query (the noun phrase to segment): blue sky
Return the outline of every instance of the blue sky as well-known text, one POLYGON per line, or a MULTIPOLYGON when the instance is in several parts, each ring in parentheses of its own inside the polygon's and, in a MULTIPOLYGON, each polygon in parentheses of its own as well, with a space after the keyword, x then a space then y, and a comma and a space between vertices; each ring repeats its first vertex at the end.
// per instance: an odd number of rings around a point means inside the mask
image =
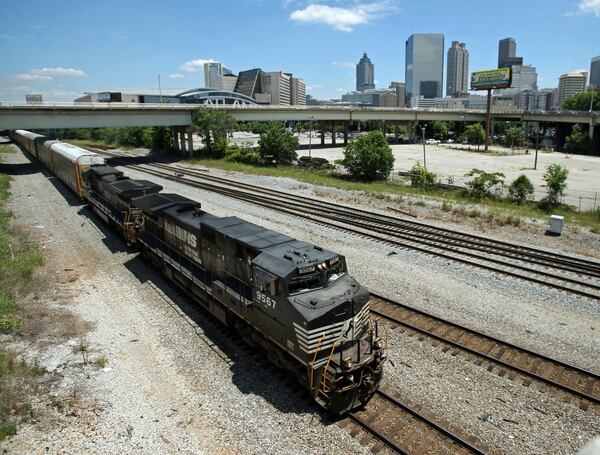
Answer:
POLYGON ((390 81, 404 81, 404 44, 410 33, 444 33, 446 49, 454 39, 465 42, 470 53, 470 71, 496 68, 498 40, 508 36, 516 37, 518 56, 537 67, 540 87, 555 87, 561 73, 582 69, 589 70, 591 57, 600 55, 600 0, 417 0, 325 0, 321 1, 299 0, 173 0, 169 1, 61 0, 3 0, 0 21, 0 100, 24 100, 24 93, 42 93, 47 101, 69 101, 86 91, 110 88, 156 88, 159 72, 163 87, 193 88, 203 86, 202 60, 221 61, 235 72, 256 67, 269 71, 283 70, 304 78, 310 93, 317 98, 330 98, 354 87, 355 65, 365 50, 375 65, 377 87, 387 87, 390 81))

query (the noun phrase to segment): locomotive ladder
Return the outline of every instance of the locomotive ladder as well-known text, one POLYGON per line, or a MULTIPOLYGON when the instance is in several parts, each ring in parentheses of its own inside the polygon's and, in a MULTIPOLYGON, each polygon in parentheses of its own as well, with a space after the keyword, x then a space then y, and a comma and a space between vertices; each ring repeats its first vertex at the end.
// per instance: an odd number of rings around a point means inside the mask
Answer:
POLYGON ((137 231, 142 227, 143 222, 143 218, 141 209, 135 208, 131 208, 126 211, 123 226, 124 233, 128 244, 132 244, 135 239, 137 231))

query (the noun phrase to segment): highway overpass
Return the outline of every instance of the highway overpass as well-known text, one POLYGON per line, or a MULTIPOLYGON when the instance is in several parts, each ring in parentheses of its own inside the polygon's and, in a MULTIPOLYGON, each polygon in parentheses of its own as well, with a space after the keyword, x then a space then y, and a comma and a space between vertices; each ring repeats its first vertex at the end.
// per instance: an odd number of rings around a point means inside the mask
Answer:
MULTIPOLYGON (((0 129, 32 129, 89 128, 139 126, 158 126, 185 127, 191 124, 193 112, 201 106, 195 104, 166 104, 114 103, 51 103, 37 104, 15 103, 0 103, 0 129)), ((394 123, 437 120, 448 121, 483 122, 485 118, 485 110, 446 110, 424 109, 355 107, 309 106, 264 106, 223 105, 211 107, 229 112, 239 121, 269 121, 274 120, 287 121, 310 120, 316 122, 346 124, 353 121, 380 120, 394 123)), ((497 108, 492 111, 492 118, 499 120, 508 120, 524 122, 583 123, 594 126, 600 124, 600 112, 559 111, 555 112, 530 112, 501 110, 497 108)))

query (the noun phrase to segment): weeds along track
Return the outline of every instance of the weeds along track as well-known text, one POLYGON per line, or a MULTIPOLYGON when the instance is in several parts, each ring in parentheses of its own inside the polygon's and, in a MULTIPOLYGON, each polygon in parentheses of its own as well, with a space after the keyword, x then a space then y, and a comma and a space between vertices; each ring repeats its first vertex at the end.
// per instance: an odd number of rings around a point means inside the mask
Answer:
POLYGON ((454 323, 381 296, 371 292, 371 312, 373 316, 388 323, 392 328, 427 337, 435 345, 441 344, 445 351, 451 350, 452 355, 461 354, 478 365, 486 367, 490 371, 494 371, 500 376, 519 382, 527 387, 534 384, 543 391, 551 391, 566 401, 576 404, 583 410, 588 410, 590 406, 597 408, 600 403, 600 375, 555 359, 540 353, 529 350, 454 323))
POLYGON ((159 163, 131 164, 132 158, 106 152, 102 153, 115 158, 118 163, 142 172, 251 203, 393 246, 410 249, 572 293, 598 301, 600 297, 600 262, 552 252, 434 226, 320 200, 239 182, 182 167, 159 163))

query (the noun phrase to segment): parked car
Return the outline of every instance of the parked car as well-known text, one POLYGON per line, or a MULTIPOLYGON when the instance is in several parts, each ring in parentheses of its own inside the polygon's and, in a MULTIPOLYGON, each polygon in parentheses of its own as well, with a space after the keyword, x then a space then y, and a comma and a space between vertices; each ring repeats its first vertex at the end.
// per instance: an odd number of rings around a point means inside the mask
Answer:
POLYGON ((426 142, 426 144, 431 145, 435 145, 440 144, 440 141, 435 139, 427 139, 426 142))

